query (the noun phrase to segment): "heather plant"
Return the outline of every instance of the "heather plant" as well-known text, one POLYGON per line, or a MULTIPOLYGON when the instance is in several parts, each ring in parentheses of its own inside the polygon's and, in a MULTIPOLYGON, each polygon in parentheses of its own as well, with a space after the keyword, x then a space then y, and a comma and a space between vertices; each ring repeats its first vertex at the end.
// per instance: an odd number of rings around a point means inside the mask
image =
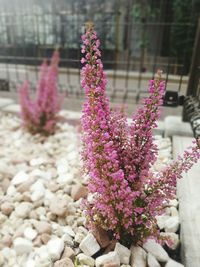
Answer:
POLYGON ((190 150, 185 151, 184 155, 159 172, 152 172, 152 165, 156 162, 157 154, 157 148, 154 143, 152 130, 157 126, 156 121, 159 117, 159 108, 162 103, 165 89, 165 85, 161 78, 161 72, 158 72, 157 77, 149 82, 149 97, 145 99, 142 107, 138 109, 135 115, 133 115, 131 126, 127 122, 127 118, 125 114, 119 110, 112 111, 109 105, 109 101, 105 94, 106 83, 106 79, 101 59, 101 53, 99 49, 100 43, 94 30, 92 25, 88 24, 86 32, 82 37, 83 42, 82 51, 84 55, 81 61, 83 65, 81 75, 81 83, 85 93, 85 102, 83 107, 82 124, 83 131, 82 138, 83 147, 82 156, 84 164, 84 170, 88 178, 88 188, 92 197, 88 198, 84 203, 88 224, 91 229, 98 227, 102 228, 107 231, 111 239, 115 239, 126 245, 131 243, 140 245, 147 239, 151 237, 157 240, 160 238, 156 220, 156 215, 162 214, 168 201, 175 197, 177 179, 181 178, 183 172, 187 172, 200 157, 200 151, 195 140, 190 150))
POLYGON ((61 107, 61 97, 58 92, 57 84, 58 80, 58 74, 59 52, 55 51, 52 57, 49 66, 46 60, 44 60, 42 66, 41 64, 39 79, 36 90, 36 94, 35 99, 32 100, 30 96, 30 83, 26 80, 19 91, 19 99, 21 107, 21 114, 23 125, 30 133, 34 134, 39 133, 43 135, 47 136, 55 132, 57 122, 59 118, 58 113, 61 107))

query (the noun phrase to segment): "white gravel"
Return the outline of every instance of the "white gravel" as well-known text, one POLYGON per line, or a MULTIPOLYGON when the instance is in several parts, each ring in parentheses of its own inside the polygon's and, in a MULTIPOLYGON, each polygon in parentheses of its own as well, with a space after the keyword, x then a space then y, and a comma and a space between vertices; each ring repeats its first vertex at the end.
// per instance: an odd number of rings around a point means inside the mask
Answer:
MULTIPOLYGON (((91 235, 84 226, 85 220, 80 209, 81 197, 87 194, 85 187, 82 184, 84 180, 81 173, 80 154, 80 141, 79 126, 66 123, 59 123, 59 129, 55 135, 49 137, 45 140, 38 135, 33 136, 23 130, 20 126, 20 119, 14 115, 0 113, 0 266, 9 267, 44 267, 53 266, 53 261, 57 261, 54 266, 62 266, 63 263, 73 266, 74 256, 80 254, 79 260, 87 266, 94 266, 94 260, 89 256, 93 255, 94 247, 87 243, 87 236, 91 235), (89 246, 89 250, 93 249, 88 255, 84 255, 83 242, 85 247, 89 246)), ((170 139, 157 136, 156 140, 159 150, 159 157, 154 167, 156 171, 167 164, 171 158, 171 144, 170 139)), ((129 257, 132 252, 126 251, 127 256, 125 261, 123 257, 123 253, 120 249, 124 247, 119 244, 115 251, 105 257, 96 260, 97 266, 102 259, 106 262, 107 258, 111 255, 116 262, 120 261, 121 266, 132 266, 129 257)), ((177 224, 170 228, 169 219, 178 221, 178 212, 176 208, 168 208, 167 223, 164 218, 160 218, 160 223, 167 232, 176 231, 177 224)), ((172 235, 178 244, 177 236, 174 232, 172 235)), ((94 253, 100 249, 94 238, 93 242, 98 246, 94 253)), ((175 206, 175 201, 170 206, 175 206)), ((151 248, 147 251, 151 252, 151 248)))

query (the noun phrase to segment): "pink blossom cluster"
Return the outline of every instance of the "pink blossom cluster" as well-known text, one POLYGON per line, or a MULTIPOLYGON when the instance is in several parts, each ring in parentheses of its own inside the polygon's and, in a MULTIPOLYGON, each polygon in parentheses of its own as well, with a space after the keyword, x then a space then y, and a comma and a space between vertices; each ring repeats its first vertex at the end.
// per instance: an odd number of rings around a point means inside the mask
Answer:
POLYGON ((106 77, 104 72, 99 48, 100 44, 92 25, 88 23, 86 32, 82 37, 83 44, 82 49, 84 56, 81 61, 83 65, 81 75, 81 83, 84 90, 86 99, 83 107, 82 124, 83 132, 82 136, 83 146, 82 156, 84 163, 84 168, 85 172, 88 176, 88 188, 92 197, 84 202, 88 223, 90 228, 98 226, 106 230, 112 238, 117 239, 126 244, 129 242, 137 244, 142 244, 147 238, 151 237, 158 238, 159 234, 155 216, 163 212, 165 204, 169 199, 174 197, 177 178, 181 178, 182 172, 189 170, 192 166, 200 157, 200 152, 198 147, 195 143, 190 152, 186 151, 183 157, 172 163, 160 173, 153 173, 151 168, 157 157, 157 149, 153 141, 153 136, 152 129, 156 127, 156 121, 159 117, 159 106, 162 105, 162 101, 165 89, 165 85, 161 80, 161 72, 158 72, 158 77, 150 81, 149 86, 149 97, 144 100, 144 104, 133 117, 131 125, 128 124, 126 115, 120 110, 111 110, 108 99, 105 92, 106 84, 106 77))
POLYGON ((171 164, 158 173, 154 173, 152 179, 149 175, 148 186, 146 189, 146 199, 148 204, 147 208, 151 213, 152 216, 158 215, 159 213, 163 213, 163 209, 164 204, 166 204, 169 199, 175 198, 176 190, 177 179, 182 178, 182 173, 190 170, 194 163, 197 163, 198 159, 200 159, 200 149, 197 141, 195 139, 194 145, 189 148, 184 152, 183 157, 179 156, 178 157, 177 161, 172 162, 171 164))
POLYGON ((49 135, 54 133, 56 128, 56 124, 58 120, 58 113, 61 107, 61 96, 59 96, 57 85, 58 81, 58 74, 59 52, 55 51, 53 55, 49 67, 45 59, 40 69, 40 77, 37 85, 36 92, 36 96, 34 100, 31 99, 30 94, 30 83, 26 80, 19 90, 19 98, 21 109, 21 116, 23 121, 23 125, 30 133, 34 134, 39 133, 43 135, 49 135))

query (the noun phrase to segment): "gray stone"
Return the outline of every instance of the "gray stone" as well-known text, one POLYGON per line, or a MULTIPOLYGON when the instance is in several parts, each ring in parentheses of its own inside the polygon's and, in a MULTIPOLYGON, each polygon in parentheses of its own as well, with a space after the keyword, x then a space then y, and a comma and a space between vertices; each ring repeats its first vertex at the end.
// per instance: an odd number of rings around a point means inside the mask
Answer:
POLYGON ((28 181, 29 179, 29 175, 24 172, 25 171, 21 171, 17 173, 13 178, 11 182, 12 184, 16 186, 28 181))
POLYGON ((80 244, 85 237, 86 236, 82 233, 78 232, 79 233, 76 233, 74 240, 75 242, 80 244))
POLYGON ((69 246, 65 246, 62 256, 62 258, 69 258, 73 260, 74 260, 75 254, 74 250, 70 247, 69 246))
POLYGON ((3 267, 5 262, 5 260, 2 252, 0 252, 0 266, 3 267))
POLYGON ((174 200, 169 200, 169 201, 168 205, 171 206, 176 207, 177 209, 178 203, 177 199, 172 199, 174 200))
POLYGON ((92 256, 93 255, 98 251, 100 250, 100 247, 95 238, 91 233, 88 233, 86 237, 82 240, 79 246, 80 248, 83 252, 85 254, 88 256, 92 256))
POLYGON ((16 208, 15 211, 17 216, 24 219, 28 217, 32 208, 32 204, 28 202, 24 202, 20 203, 16 208))
POLYGON ((165 242, 170 249, 175 250, 178 246, 180 242, 179 237, 179 235, 175 233, 168 233, 162 232, 160 233, 161 235, 162 236, 170 240, 168 241, 166 240, 165 242))
POLYGON ((45 189, 43 183, 39 180, 37 181, 32 185, 30 189, 32 193, 31 195, 31 199, 33 202, 37 201, 42 198, 44 197, 45 193, 45 189))
POLYGON ((13 243, 14 247, 15 250, 17 254, 21 254, 30 253, 32 250, 33 246, 32 242, 24 238, 19 237, 15 239, 13 243))
POLYGON ((33 243, 34 247, 41 247, 42 245, 41 235, 39 235, 34 239, 33 243))
MULTIPOLYGON (((185 266, 181 264, 171 259, 170 259, 165 266, 166 267, 183 267, 185 266)), ((190 267, 189 265, 188 267, 190 267)))
POLYGON ((41 234, 45 233, 50 234, 52 233, 52 228, 50 224, 44 221, 34 221, 33 224, 38 233, 41 234))
POLYGON ((74 267, 74 265, 71 259, 67 258, 66 258, 59 260, 54 263, 54 267, 74 267))
POLYGON ((4 202, 1 206, 1 210, 3 214, 9 216, 12 212, 14 209, 14 208, 13 204, 12 204, 8 202, 4 202))
POLYGON ((17 191, 21 193, 23 193, 29 191, 29 190, 35 179, 33 178, 29 178, 29 180, 24 182, 17 186, 17 191))
POLYGON ((51 238, 52 237, 48 234, 44 233, 40 235, 40 240, 41 238, 42 243, 46 245, 51 238))
POLYGON ((98 227, 96 226, 92 231, 92 232, 100 246, 103 248, 107 247, 110 243, 110 239, 106 230, 105 230, 100 227, 98 227))
POLYGON ((32 227, 27 227, 26 229, 25 227, 24 233, 24 237, 28 239, 29 240, 34 240, 35 239, 37 235, 37 231, 31 228, 32 227))
POLYGON ((33 259, 29 259, 26 261, 26 265, 23 267, 33 267, 37 266, 37 262, 33 259))
POLYGON ((82 265, 86 265, 92 267, 95 265, 95 260, 93 258, 82 253, 77 256, 78 262, 82 265))
POLYGON ((158 261, 163 262, 167 262, 169 259, 169 257, 167 253, 160 244, 156 243, 156 241, 152 239, 149 239, 143 246, 144 249, 148 252, 152 254, 158 261))
POLYGON ((177 208, 172 206, 171 208, 170 206, 170 210, 171 216, 177 216, 178 218, 179 214, 177 208))
POLYGON ((148 267, 160 267, 160 264, 159 263, 154 256, 150 253, 148 253, 147 258, 148 267))
POLYGON ((166 225, 167 220, 171 217, 167 215, 158 215, 160 216, 156 216, 157 224, 160 230, 164 229, 166 225))
POLYGON ((42 164, 46 162, 44 158, 40 157, 36 158, 34 158, 30 160, 30 166, 34 166, 34 167, 42 164))
POLYGON ((53 214, 54 214, 61 217, 66 216, 67 210, 67 202, 65 200, 59 199, 53 199, 51 202, 50 206, 50 210, 52 213, 53 214))
POLYGON ((1 241, 4 247, 11 247, 12 243, 12 239, 11 235, 7 234, 4 236, 3 237, 1 241))
POLYGON ((123 264, 129 264, 130 260, 131 251, 126 247, 117 242, 115 247, 114 251, 116 251, 120 259, 120 263, 123 264))
POLYGON ((100 267, 107 263, 110 263, 115 264, 120 266, 120 261, 119 257, 116 252, 117 251, 112 251, 114 252, 109 252, 109 253, 96 258, 96 259, 95 263, 96 267, 100 267))
POLYGON ((147 254, 144 249, 138 246, 131 246, 131 267, 146 267, 146 262, 147 254))
POLYGON ((15 197, 16 195, 16 190, 15 186, 11 185, 7 188, 7 195, 10 196, 15 197))
POLYGON ((0 224, 4 223, 6 221, 7 217, 6 215, 0 213, 0 224))
POLYGON ((51 239, 47 244, 47 248, 50 256, 53 260, 57 260, 60 259, 62 251, 63 251, 64 247, 64 241, 62 239, 56 238, 55 239, 51 239))
POLYGON ((178 231, 179 225, 179 217, 177 216, 173 216, 171 217, 166 221, 165 226, 165 232, 171 232, 176 233, 178 231))
POLYGON ((64 226, 66 227, 63 227, 63 232, 68 234, 73 237, 75 237, 75 233, 72 228, 73 227, 68 226, 64 226))
POLYGON ((71 195, 74 200, 75 201, 80 200, 78 199, 83 198, 87 197, 88 193, 88 189, 84 186, 80 184, 77 184, 72 187, 71 195))

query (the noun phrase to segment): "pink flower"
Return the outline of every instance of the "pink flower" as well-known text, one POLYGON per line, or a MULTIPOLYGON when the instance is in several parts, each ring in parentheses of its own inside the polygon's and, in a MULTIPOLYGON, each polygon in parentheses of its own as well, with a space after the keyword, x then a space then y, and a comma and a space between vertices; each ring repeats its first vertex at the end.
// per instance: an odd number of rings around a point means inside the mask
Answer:
POLYGON ((55 130, 58 119, 58 113, 61 107, 61 97, 58 93, 57 83, 58 77, 58 71, 59 55, 58 51, 55 51, 52 57, 49 67, 45 59, 40 69, 40 78, 37 85, 36 92, 36 96, 35 100, 31 100, 29 96, 29 83, 26 81, 19 91, 19 97, 21 108, 21 115, 23 122, 23 126, 30 132, 34 134, 39 133, 46 135, 53 134, 55 130))
POLYGON ((83 64, 86 62, 85 58, 82 58, 81 61, 82 65, 83 64))
POLYGON ((159 232, 155 216, 163 212, 164 206, 169 199, 174 197, 177 178, 181 178, 182 172, 190 169, 195 162, 200 158, 199 147, 195 143, 190 152, 186 151, 184 156, 159 173, 152 173, 151 168, 157 157, 157 148, 154 144, 152 129, 156 127, 156 121, 159 117, 159 108, 162 103, 165 85, 161 80, 161 74, 159 71, 157 79, 149 81, 149 97, 145 99, 143 107, 138 109, 132 120, 131 126, 128 125, 126 115, 120 110, 111 110, 108 99, 105 92, 107 80, 103 69, 103 65, 100 58, 99 41, 92 25, 88 25, 86 32, 82 38, 85 46, 84 65, 81 72, 81 83, 85 93, 86 99, 83 108, 83 113, 81 121, 83 130, 82 139, 83 146, 82 157, 86 174, 89 176, 88 183, 89 192, 93 194, 93 200, 84 202, 89 227, 92 228, 97 225, 108 231, 112 238, 116 239, 125 244, 128 242, 141 245, 147 238, 151 237, 157 240, 159 239, 159 232))

